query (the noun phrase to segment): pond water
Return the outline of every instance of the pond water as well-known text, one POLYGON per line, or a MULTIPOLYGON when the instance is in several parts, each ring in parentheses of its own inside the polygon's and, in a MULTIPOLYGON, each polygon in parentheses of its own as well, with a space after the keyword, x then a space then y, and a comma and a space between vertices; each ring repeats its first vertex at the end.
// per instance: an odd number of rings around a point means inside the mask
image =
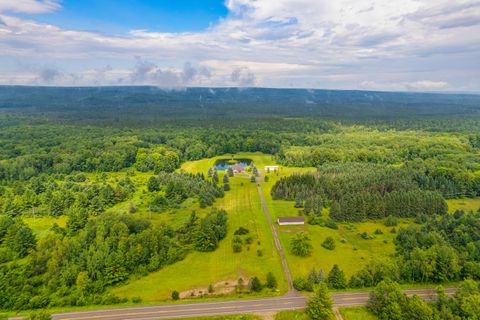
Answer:
POLYGON ((238 166, 244 169, 251 165, 253 160, 249 159, 220 159, 215 162, 214 167, 216 169, 220 171, 222 171, 226 170, 231 167, 236 166, 238 166))

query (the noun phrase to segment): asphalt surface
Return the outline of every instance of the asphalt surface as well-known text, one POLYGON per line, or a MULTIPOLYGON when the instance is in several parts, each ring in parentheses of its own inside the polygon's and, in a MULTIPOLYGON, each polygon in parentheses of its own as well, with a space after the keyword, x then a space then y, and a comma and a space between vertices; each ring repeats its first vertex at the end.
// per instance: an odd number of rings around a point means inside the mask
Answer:
MULTIPOLYGON (((301 309, 305 307, 306 297, 298 294, 290 293, 281 297, 215 302, 165 305, 161 306, 110 309, 65 313, 52 315, 54 320, 86 320, 90 319, 113 320, 140 320, 169 319, 202 316, 217 315, 240 314, 257 314, 287 310, 301 309)), ((345 293, 337 293, 332 295, 336 307, 349 306, 361 306, 366 305, 369 296, 369 292, 347 292, 345 293)), ((424 300, 431 301, 435 299, 435 289, 416 289, 403 291, 408 295, 416 294, 424 300)), ((450 295, 454 293, 455 288, 446 288, 446 293, 450 295)))

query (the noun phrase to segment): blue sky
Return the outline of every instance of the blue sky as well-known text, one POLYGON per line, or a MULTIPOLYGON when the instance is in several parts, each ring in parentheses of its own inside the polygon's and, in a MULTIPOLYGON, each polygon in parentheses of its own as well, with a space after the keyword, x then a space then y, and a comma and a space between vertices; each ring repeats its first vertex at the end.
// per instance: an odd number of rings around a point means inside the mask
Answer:
POLYGON ((220 18, 225 17, 228 12, 223 0, 173 0, 169 1, 141 0, 116 1, 110 0, 66 0, 62 3, 62 10, 50 13, 45 13, 37 15, 27 14, 20 15, 23 17, 59 26, 63 28, 87 30, 108 33, 120 34, 125 33, 132 29, 144 29, 152 31, 171 32, 201 31, 218 22, 220 18))
POLYGON ((125 0, 121 1, 89 0, 0 0, 0 84, 81 86, 130 85, 149 85, 168 88, 192 86, 216 87, 233 86, 244 87, 259 86, 263 87, 353 89, 400 91, 447 91, 480 92, 480 0, 474 0, 195 0, 181 1, 125 0))

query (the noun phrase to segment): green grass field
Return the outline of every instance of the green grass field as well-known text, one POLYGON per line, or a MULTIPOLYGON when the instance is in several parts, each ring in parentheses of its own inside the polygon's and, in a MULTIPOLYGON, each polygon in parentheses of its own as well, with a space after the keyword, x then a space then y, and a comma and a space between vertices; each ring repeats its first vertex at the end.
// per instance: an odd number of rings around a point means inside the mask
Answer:
POLYGON ((339 308, 341 314, 344 320, 377 320, 378 318, 364 307, 341 307, 343 308, 339 308))
POLYGON ((457 210, 463 210, 467 212, 472 211, 476 212, 476 211, 480 210, 480 198, 464 198, 462 199, 451 199, 447 200, 448 208, 449 208, 449 212, 453 212, 457 210))
POLYGON ((308 320, 310 319, 303 310, 293 310, 289 311, 283 311, 276 314, 275 319, 276 320, 308 320))
POLYGON ((308 225, 302 226, 286 226, 278 227, 281 240, 287 254, 287 259, 294 277, 306 276, 313 267, 318 270, 323 269, 326 276, 334 264, 338 264, 348 277, 359 270, 373 258, 393 256, 395 251, 393 240, 395 235, 390 232, 391 227, 386 227, 380 222, 361 222, 363 223, 338 224, 339 229, 335 230, 325 227, 308 225), (290 245, 290 241, 296 232, 307 231, 312 241, 313 251, 310 257, 299 257, 291 254, 290 245), (327 250, 320 245, 328 235, 335 239, 336 247, 334 250, 327 250), (375 238, 367 240, 360 237, 360 234, 366 231, 375 238), (377 229, 383 230, 383 234, 377 235, 372 234, 377 229))
POLYGON ((64 216, 57 217, 47 216, 23 216, 22 218, 25 223, 30 227, 37 237, 37 238, 41 238, 45 236, 51 232, 50 228, 51 229, 56 222, 60 227, 65 227, 66 223, 66 217, 64 216))
MULTIPOLYGON (((378 318, 370 312, 368 311, 366 307, 343 307, 338 309, 339 310, 344 320, 377 320, 378 318)), ((308 320, 310 319, 303 310, 297 310, 293 311, 286 311, 280 312, 276 315, 275 320, 308 320)))
POLYGON ((223 315, 221 316, 215 316, 197 317, 183 318, 181 319, 188 320, 259 320, 262 318, 252 315, 223 315))
MULTIPOLYGON (((218 199, 214 205, 228 211, 228 234, 216 251, 209 253, 192 252, 184 260, 141 278, 137 279, 131 279, 128 284, 112 289, 113 293, 121 297, 131 298, 138 295, 146 302, 168 300, 173 290, 182 291, 198 288, 206 288, 209 284, 213 284, 223 281, 234 281, 241 277, 257 276, 264 280, 267 272, 272 271, 279 281, 279 294, 285 292, 287 287, 283 274, 280 261, 274 245, 273 238, 261 206, 255 183, 251 183, 246 175, 242 175, 230 179, 231 190, 222 199, 218 199), (231 246, 234 231, 241 226, 248 228, 255 239, 248 249, 245 244, 241 253, 233 253, 231 246), (256 255, 259 248, 264 253, 260 258, 256 255)), ((201 172, 206 173, 215 160, 221 157, 185 163, 181 169, 190 172, 201 172)), ((200 209, 197 204, 193 204, 189 209, 178 210, 174 213, 166 214, 172 221, 187 217, 193 208, 201 214, 205 214, 210 208, 200 209)), ((258 166, 263 163, 269 163, 269 156, 260 154, 241 154, 236 157, 245 157, 254 160, 258 166)))
MULTIPOLYGON (((369 221, 360 223, 338 223, 339 229, 335 230, 314 225, 296 226, 277 226, 279 234, 293 277, 306 276, 312 268, 323 269, 326 275, 334 264, 338 264, 348 277, 363 267, 372 257, 392 256, 395 251, 393 241, 395 235, 390 233, 391 227, 385 227, 381 221, 377 222, 369 221), (295 256, 290 253, 290 241, 294 234, 302 231, 308 232, 312 240, 313 252, 311 256, 304 258, 295 256), (336 249, 332 251, 325 249, 320 245, 328 235, 336 239, 336 249), (384 235, 374 235, 374 239, 368 240, 362 239, 359 234, 366 231, 372 235, 376 229, 382 230, 384 235)), ((278 174, 274 173, 269 174, 269 181, 262 184, 262 190, 268 207, 273 219, 288 216, 298 216, 300 210, 295 208, 293 201, 273 200, 270 193, 272 187, 281 177, 297 173, 314 172, 315 168, 295 168, 281 167, 278 174)), ((397 228, 410 223, 407 219, 403 221, 397 228)), ((328 215, 327 210, 324 215, 328 215)))

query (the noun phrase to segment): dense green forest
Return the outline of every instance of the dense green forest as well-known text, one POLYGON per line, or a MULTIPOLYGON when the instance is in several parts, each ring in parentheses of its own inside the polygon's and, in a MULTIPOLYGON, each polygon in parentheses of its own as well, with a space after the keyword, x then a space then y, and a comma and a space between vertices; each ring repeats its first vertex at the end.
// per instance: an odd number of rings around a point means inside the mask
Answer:
MULTIPOLYGON (((446 282, 469 278, 480 279, 480 215, 474 212, 448 213, 446 199, 480 197, 480 96, 345 91, 249 89, 188 89, 181 91, 166 91, 155 88, 50 88, 0 87, 0 293, 0 309, 11 310, 118 303, 120 299, 108 293, 108 288, 126 281, 132 276, 142 276, 183 259, 192 251, 212 252, 231 230, 227 229, 228 212, 215 208, 215 200, 224 196, 226 188, 205 173, 193 174, 178 170, 185 161, 241 152, 264 152, 284 166, 317 168, 315 173, 297 174, 280 179, 270 191, 274 199, 292 200, 313 225, 327 210, 332 220, 353 222, 374 219, 414 218, 416 223, 396 231, 396 258, 388 261, 376 261, 350 279, 342 279, 341 270, 332 270, 331 275, 312 275, 296 281, 300 290, 328 277, 333 288, 374 286, 387 279, 403 282, 446 282), (191 214, 181 225, 153 224, 148 219, 111 211, 119 204, 129 204, 134 197, 140 197, 143 208, 152 214, 162 214, 176 210, 190 210, 189 203, 196 202, 202 208, 211 207, 206 215, 191 214), (37 236, 23 219, 27 217, 65 217, 66 226, 55 225, 46 235, 37 236)), ((130 204, 128 212, 133 213, 139 209, 130 204)))

